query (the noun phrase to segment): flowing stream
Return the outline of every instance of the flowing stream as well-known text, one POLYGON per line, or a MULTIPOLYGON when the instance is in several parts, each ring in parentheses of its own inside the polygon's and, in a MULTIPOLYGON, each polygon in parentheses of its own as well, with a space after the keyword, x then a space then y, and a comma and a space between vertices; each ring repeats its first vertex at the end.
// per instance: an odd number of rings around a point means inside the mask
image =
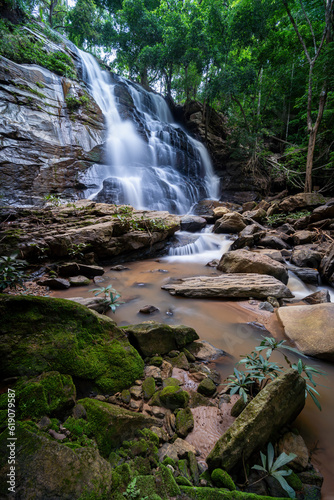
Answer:
MULTIPOLYGON (((172 296, 160 287, 172 277, 182 277, 200 275, 219 275, 215 268, 206 266, 207 262, 220 257, 228 248, 231 242, 227 236, 217 235, 204 231, 196 235, 188 233, 177 233, 181 246, 172 250, 168 256, 155 260, 136 261, 124 265, 130 269, 122 272, 111 271, 106 267, 106 272, 101 279, 101 286, 113 285, 122 295, 121 299, 126 302, 118 308, 115 314, 108 313, 120 326, 150 320, 172 324, 184 324, 195 328, 200 338, 209 342, 230 354, 224 363, 216 366, 224 379, 233 372, 233 366, 239 360, 241 355, 247 354, 257 346, 262 335, 268 335, 268 331, 278 339, 284 339, 284 334, 275 314, 258 309, 258 305, 245 301, 190 299, 172 296), (138 311, 145 305, 153 305, 160 310, 149 316, 138 311)), ((327 373, 327 377, 318 381, 326 387, 317 386, 323 411, 321 413, 308 398, 305 408, 295 423, 304 438, 312 455, 312 461, 325 477, 322 495, 323 500, 333 500, 334 480, 332 473, 334 461, 334 428, 332 424, 334 412, 334 400, 332 396, 334 385, 334 366, 326 362, 309 358, 306 363, 319 367, 327 373)), ((316 289, 307 286, 291 273, 288 285, 299 300, 316 289)), ((90 287, 79 287, 60 292, 54 292, 53 295, 64 298, 76 296, 91 297, 90 287)), ((283 358, 279 355, 273 360, 284 364, 283 358)))
POLYGON ((83 78, 95 100, 103 112, 107 127, 107 135, 105 151, 105 164, 94 164, 79 180, 88 187, 84 193, 84 198, 92 198, 97 201, 121 204, 130 204, 139 209, 169 210, 174 213, 187 213, 196 202, 205 197, 217 198, 219 180, 214 174, 209 156, 204 146, 190 136, 178 125, 174 123, 172 115, 164 99, 159 95, 146 91, 141 87, 117 76, 111 77, 110 73, 101 70, 94 57, 80 50, 83 78), (133 122, 129 119, 122 119, 118 110, 118 99, 115 95, 115 85, 120 86, 134 104, 132 113, 133 122))

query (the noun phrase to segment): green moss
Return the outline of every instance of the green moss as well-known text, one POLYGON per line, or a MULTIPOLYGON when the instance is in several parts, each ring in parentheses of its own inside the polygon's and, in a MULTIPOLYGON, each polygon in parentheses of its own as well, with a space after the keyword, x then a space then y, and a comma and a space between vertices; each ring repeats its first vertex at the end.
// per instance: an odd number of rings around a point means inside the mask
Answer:
POLYGON ((149 364, 155 366, 159 367, 161 366, 163 362, 163 358, 160 356, 155 356, 151 358, 149 364))
MULTIPOLYGON (((303 484, 301 480, 296 473, 292 471, 290 475, 286 476, 285 477, 285 478, 287 482, 295 491, 299 491, 302 490, 303 484)), ((288 467, 284 467, 287 469, 288 469, 288 467)))
POLYGON ((217 487, 222 488, 226 488, 231 491, 235 491, 236 489, 235 485, 232 479, 229 474, 225 471, 219 468, 216 468, 211 474, 211 478, 213 482, 217 487))
POLYGON ((150 399, 153 395, 155 393, 156 387, 155 379, 152 377, 147 377, 144 381, 142 385, 143 394, 144 398, 146 401, 150 399))
POLYGON ((178 408, 184 408, 188 404, 189 398, 189 394, 178 387, 171 386, 167 386, 159 393, 159 397, 162 404, 167 408, 174 410, 178 408))
POLYGON ((170 457, 166 456, 162 462, 165 465, 171 465, 175 470, 177 466, 176 465, 175 461, 170 457))
MULTIPOLYGON (((272 500, 272 497, 266 496, 260 496, 255 494, 239 492, 240 491, 229 491, 225 489, 221 489, 205 487, 196 487, 180 486, 181 491, 186 495, 188 499, 193 500, 272 500)), ((289 500, 286 498, 276 498, 276 500, 289 500)))
POLYGON ((173 377, 169 377, 169 378, 163 380, 163 388, 169 386, 180 386, 181 384, 180 380, 177 379, 173 377))
POLYGON ((143 375, 144 363, 138 353, 129 343, 124 334, 110 319, 94 313, 85 307, 67 300, 42 297, 0 295, 0 315, 3 319, 3 326, 0 333, 0 356, 2 360, 0 375, 4 378, 20 375, 32 376, 45 371, 55 370, 67 374, 85 379, 93 380, 103 392, 116 392, 130 386, 135 380, 143 375))
POLYGON ((194 419, 190 408, 185 408, 187 409, 181 409, 177 411, 176 416, 176 431, 178 435, 182 438, 184 438, 193 430, 194 426, 194 419))
POLYGON ((210 378, 207 377, 201 381, 198 387, 197 391, 201 394, 207 397, 209 397, 213 396, 216 391, 216 387, 214 383, 210 378))

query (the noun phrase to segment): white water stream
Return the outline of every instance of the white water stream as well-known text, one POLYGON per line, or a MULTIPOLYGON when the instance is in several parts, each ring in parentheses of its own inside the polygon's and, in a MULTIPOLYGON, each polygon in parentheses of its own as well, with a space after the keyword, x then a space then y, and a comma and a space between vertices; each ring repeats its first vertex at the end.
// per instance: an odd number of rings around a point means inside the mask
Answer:
POLYGON ((122 119, 117 108, 117 99, 114 93, 114 84, 108 71, 102 71, 93 56, 79 50, 83 68, 83 76, 95 100, 103 112, 107 127, 107 137, 105 151, 105 164, 94 164, 79 180, 87 186, 84 197, 116 204, 126 203, 142 209, 168 210, 173 213, 187 213, 196 202, 203 198, 209 197, 214 200, 218 194, 219 180, 214 174, 208 153, 203 145, 191 137, 178 125, 174 123, 172 115, 164 99, 159 95, 146 91, 138 85, 117 77, 118 83, 133 101, 135 106, 133 114, 141 131, 140 135, 133 121, 122 119))

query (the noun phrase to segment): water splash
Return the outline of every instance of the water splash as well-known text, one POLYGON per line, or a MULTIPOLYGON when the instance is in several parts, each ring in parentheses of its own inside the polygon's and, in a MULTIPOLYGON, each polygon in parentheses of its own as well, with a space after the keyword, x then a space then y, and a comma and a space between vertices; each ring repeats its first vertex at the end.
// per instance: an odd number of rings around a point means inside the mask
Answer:
POLYGON ((104 114, 107 126, 107 136, 105 164, 94 164, 79 180, 87 187, 83 196, 99 201, 114 203, 127 203, 141 209, 168 210, 175 213, 187 213, 196 202, 204 198, 218 198, 218 178, 214 175, 212 166, 208 153, 203 145, 191 137, 179 126, 173 122, 172 115, 165 101, 161 96, 144 90, 138 85, 117 77, 120 83, 131 97, 135 105, 133 116, 142 134, 140 135, 132 120, 123 120, 120 116, 114 91, 115 86, 109 73, 101 70, 93 56, 79 50, 82 63, 83 76, 95 100, 104 114))

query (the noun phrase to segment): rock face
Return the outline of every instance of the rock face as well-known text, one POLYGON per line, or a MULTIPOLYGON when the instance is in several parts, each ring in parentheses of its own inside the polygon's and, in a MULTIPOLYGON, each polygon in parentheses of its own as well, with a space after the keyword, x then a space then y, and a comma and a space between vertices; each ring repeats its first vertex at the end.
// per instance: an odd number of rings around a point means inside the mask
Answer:
POLYGON ((84 171, 95 163, 101 162, 103 157, 102 148, 104 141, 104 122, 101 110, 77 82, 59 76, 44 68, 34 65, 20 65, 0 56, 0 99, 1 103, 0 116, 0 133, 2 137, 2 148, 0 152, 0 179, 1 193, 4 201, 18 201, 29 204, 52 192, 72 194, 80 190, 77 180, 78 174, 84 171), (83 103, 75 110, 69 110, 66 101, 69 96, 83 103))
MULTIPOLYGON (((16 489, 15 500, 25 500, 31 498, 38 500, 55 500, 59 499, 72 500, 86 494, 90 494, 97 498, 101 495, 110 493, 112 473, 110 464, 100 456, 97 449, 85 447, 80 448, 74 451, 67 446, 25 430, 17 425, 16 432, 16 461, 15 465, 16 481, 16 489)), ((9 466, 7 462, 8 450, 7 431, 0 436, 0 465, 1 475, 9 474, 9 466)), ((9 498, 6 481, 2 481, 0 492, 1 498, 9 498)))
POLYGON ((323 304, 283 307, 278 309, 277 314, 279 319, 283 325, 286 336, 295 343, 299 350, 305 354, 334 362, 334 303, 321 303, 323 304))
POLYGON ((235 250, 225 253, 222 257, 217 268, 217 269, 223 272, 230 273, 252 273, 270 275, 281 281, 286 285, 288 281, 288 273, 286 267, 282 264, 272 259, 266 255, 244 250, 235 250))
POLYGON ((207 463, 210 470, 221 468, 229 472, 242 458, 246 461, 254 452, 258 450, 277 434, 280 428, 294 420, 303 408, 305 403, 305 382, 295 369, 291 369, 267 385, 247 406, 223 436, 219 439, 214 448, 207 458, 207 463))
POLYGON ((144 364, 138 353, 129 343, 124 334, 111 319, 97 314, 85 307, 67 300, 42 297, 0 295, 0 315, 2 319, 0 330, 0 350, 1 364, 0 373, 1 379, 20 375, 34 376, 46 371, 55 370, 73 376, 93 381, 103 392, 115 392, 129 386, 138 378, 142 377, 144 364))
MULTIPOLYGON (((42 209, 0 209, 0 221, 4 221, 3 230, 0 234, 0 254, 9 254, 18 250, 25 259, 31 262, 47 257, 53 260, 66 259, 76 259, 78 255, 84 258, 88 252, 94 260, 111 259, 121 254, 125 255, 150 253, 164 245, 163 241, 172 236, 179 227, 179 217, 165 212, 143 211, 136 210, 129 206, 119 207, 82 200, 68 206, 64 206, 42 209), (5 221, 12 220, 9 227, 5 221)), ((61 273, 71 276, 71 268, 75 271, 72 276, 76 275, 78 269, 80 274, 91 277, 92 275, 101 274, 100 268, 73 263, 60 268, 61 273)))
POLYGON ((209 297, 224 298, 234 297, 235 298, 247 298, 251 297, 263 299, 269 296, 277 298, 289 298, 294 297, 287 287, 275 278, 270 276, 257 274, 225 274, 215 277, 200 276, 180 279, 161 287, 168 291, 172 295, 180 295, 193 298, 209 297))

